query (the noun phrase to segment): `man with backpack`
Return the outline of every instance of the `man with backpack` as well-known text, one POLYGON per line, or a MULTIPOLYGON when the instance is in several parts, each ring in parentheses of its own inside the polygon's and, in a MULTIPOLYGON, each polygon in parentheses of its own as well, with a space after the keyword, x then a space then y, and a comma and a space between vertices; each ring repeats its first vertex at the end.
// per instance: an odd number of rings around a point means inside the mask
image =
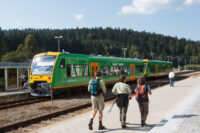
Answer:
POLYGON ((136 92, 135 96, 139 106, 141 117, 141 126, 144 127, 142 126, 146 125, 146 121, 149 109, 149 101, 148 94, 150 94, 151 96, 152 93, 150 88, 149 85, 146 84, 145 78, 139 78, 137 81, 137 86, 135 90, 135 94, 136 92))
POLYGON ((88 125, 90 130, 93 130, 93 120, 95 117, 98 110, 99 112, 99 125, 98 129, 100 130, 105 129, 105 126, 103 126, 102 122, 104 106, 104 93, 106 93, 106 89, 104 81, 100 78, 101 76, 101 72, 96 72, 95 75, 95 77, 90 80, 89 83, 88 88, 88 92, 90 92, 91 96, 92 111, 92 115, 90 121, 88 125))

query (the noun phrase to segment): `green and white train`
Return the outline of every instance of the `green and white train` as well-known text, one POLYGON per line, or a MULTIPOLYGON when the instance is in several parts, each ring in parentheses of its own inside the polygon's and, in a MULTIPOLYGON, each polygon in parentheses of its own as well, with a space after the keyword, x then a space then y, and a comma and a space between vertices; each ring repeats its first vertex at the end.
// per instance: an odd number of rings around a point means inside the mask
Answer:
POLYGON ((120 76, 121 75, 125 75, 128 81, 133 81, 140 77, 146 76, 147 77, 153 77, 166 76, 172 68, 172 63, 170 62, 159 61, 147 60, 134 59, 124 58, 119 58, 99 56, 87 55, 66 53, 54 52, 46 52, 48 53, 43 53, 35 55, 33 59, 31 69, 29 81, 29 86, 31 89, 31 94, 34 96, 49 96, 54 93, 61 91, 71 91, 78 88, 82 86, 87 86, 89 81, 94 75, 96 71, 100 71, 102 74, 102 78, 107 84, 117 82, 120 76))

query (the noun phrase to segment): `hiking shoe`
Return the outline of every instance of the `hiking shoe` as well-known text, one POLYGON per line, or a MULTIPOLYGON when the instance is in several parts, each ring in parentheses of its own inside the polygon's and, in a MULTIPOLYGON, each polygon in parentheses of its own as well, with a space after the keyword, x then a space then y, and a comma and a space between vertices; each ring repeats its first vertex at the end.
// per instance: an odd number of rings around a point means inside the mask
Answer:
POLYGON ((143 119, 141 122, 141 126, 144 127, 144 123, 145 123, 143 119))
POLYGON ((127 126, 126 125, 122 125, 122 128, 127 128, 127 126))
POLYGON ((92 130, 93 130, 93 126, 91 125, 94 123, 90 122, 88 125, 89 129, 92 130))
POLYGON ((106 129, 105 126, 101 125, 100 124, 98 129, 101 130, 106 129))

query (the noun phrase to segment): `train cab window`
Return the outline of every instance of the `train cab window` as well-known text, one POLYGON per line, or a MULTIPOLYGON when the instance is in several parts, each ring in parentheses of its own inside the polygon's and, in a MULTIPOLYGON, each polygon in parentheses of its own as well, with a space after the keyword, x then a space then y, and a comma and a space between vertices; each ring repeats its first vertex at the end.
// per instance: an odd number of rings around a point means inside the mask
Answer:
POLYGON ((61 68, 65 68, 65 59, 62 59, 59 66, 61 68))

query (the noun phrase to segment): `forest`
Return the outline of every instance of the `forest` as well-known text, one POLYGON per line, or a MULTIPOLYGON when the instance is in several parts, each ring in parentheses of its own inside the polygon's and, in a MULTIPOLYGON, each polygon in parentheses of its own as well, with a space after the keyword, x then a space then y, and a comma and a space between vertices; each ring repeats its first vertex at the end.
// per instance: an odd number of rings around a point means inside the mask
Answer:
POLYGON ((127 51, 125 53, 126 58, 150 59, 157 60, 168 61, 166 60, 172 61, 175 67, 179 65, 183 66, 186 64, 200 64, 200 41, 194 41, 189 39, 167 36, 161 35, 163 34, 149 33, 144 31, 142 32, 135 31, 131 29, 109 28, 103 28, 99 27, 97 28, 87 28, 65 29, 25 29, 21 30, 17 29, 2 30, 0 27, 0 58, 1 62, 30 62, 35 54, 43 52, 54 51, 58 51, 58 41, 54 36, 64 36, 60 40, 60 44, 61 50, 72 53, 87 54, 107 56, 120 57, 124 57, 124 52, 122 48, 127 48, 127 51))

